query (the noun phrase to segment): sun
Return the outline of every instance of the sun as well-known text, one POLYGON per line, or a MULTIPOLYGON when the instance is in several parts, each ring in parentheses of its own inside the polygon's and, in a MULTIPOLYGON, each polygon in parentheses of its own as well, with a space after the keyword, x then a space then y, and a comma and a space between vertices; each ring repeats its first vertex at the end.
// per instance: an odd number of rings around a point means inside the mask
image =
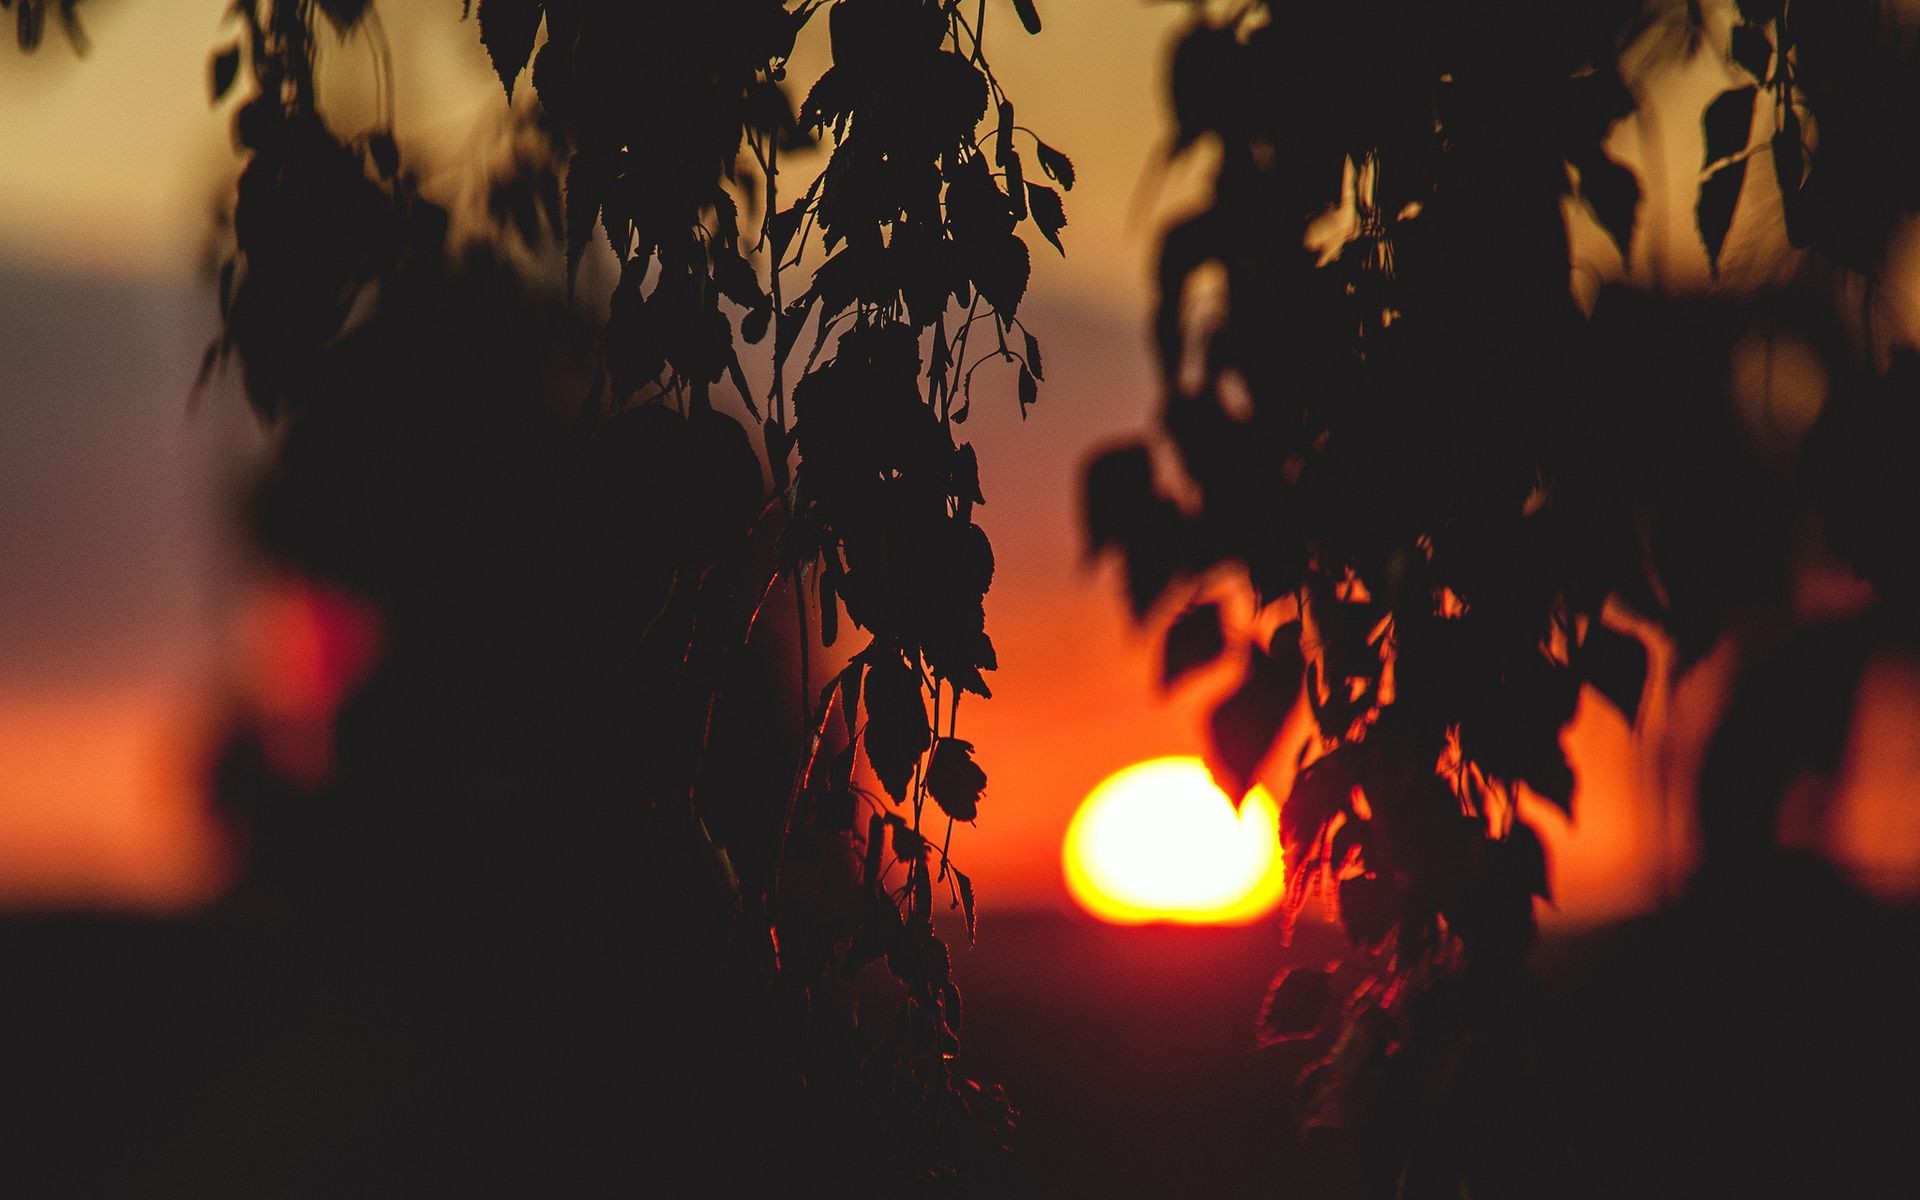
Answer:
POLYGON ((1114 923, 1242 924, 1261 918, 1278 904, 1285 884, 1277 833, 1278 808, 1266 789, 1255 787, 1237 812, 1198 757, 1165 757, 1122 768, 1093 789, 1073 816, 1063 846, 1063 864, 1069 892, 1090 914, 1114 923))

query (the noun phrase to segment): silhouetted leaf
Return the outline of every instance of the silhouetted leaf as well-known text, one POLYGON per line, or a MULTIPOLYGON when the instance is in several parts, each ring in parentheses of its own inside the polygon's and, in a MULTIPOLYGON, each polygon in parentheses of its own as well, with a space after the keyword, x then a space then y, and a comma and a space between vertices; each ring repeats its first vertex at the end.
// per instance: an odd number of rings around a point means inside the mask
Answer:
POLYGON ((1631 723, 1637 716, 1648 669, 1648 658, 1645 646, 1636 638, 1595 622, 1578 650, 1577 666, 1583 677, 1631 723))
POLYGON ((1597 152, 1579 164, 1581 173, 1580 194, 1625 260, 1629 257, 1640 194, 1638 182, 1630 169, 1597 152))
POLYGON ((225 96, 236 79, 240 63, 240 47, 236 44, 215 55, 210 64, 212 99, 217 102, 225 96))
POLYGON ((970 877, 957 869, 953 869, 961 901, 970 944, 976 941, 977 931, 974 888, 970 877))
POLYGON ((1747 161, 1743 159, 1731 162, 1702 183, 1696 211, 1697 224, 1712 267, 1717 272, 1719 256, 1731 227, 1746 171, 1747 161))
POLYGON ((1025 352, 1027 365, 1035 377, 1041 380, 1045 378, 1043 369, 1040 346, 1037 340, 1031 333, 1026 333, 1025 338, 1025 352))
POLYGON ((1042 24, 1033 0, 1013 0, 1014 6, 1023 25, 1029 34, 1037 34, 1041 32, 1042 24))
POLYGON ((1551 900, 1552 896, 1544 848, 1535 830, 1528 823, 1516 819, 1511 824, 1503 849, 1508 879, 1528 894, 1551 900))
POLYGON ((368 153, 378 175, 383 180, 392 180, 399 171, 399 153, 397 145, 391 133, 381 129, 370 135, 368 142, 368 153))
POLYGON ((1258 768, 1267 756, 1300 692, 1301 666, 1298 658, 1275 658, 1256 646, 1249 653, 1247 670, 1235 691, 1209 716, 1207 765, 1216 783, 1238 807, 1253 784, 1258 768))
POLYGON ((867 673, 865 701, 868 717, 865 734, 868 757, 883 785, 896 802, 904 802, 915 766, 928 747, 931 730, 917 673, 896 652, 882 651, 867 673))
POLYGON ((1733 59, 1758 82, 1765 83, 1773 49, 1772 44, 1764 29, 1752 24, 1739 24, 1732 30, 1731 51, 1733 59))
POLYGON ((1027 409, 1037 401, 1037 382, 1033 374, 1023 363, 1019 369, 1018 392, 1019 402, 1023 418, 1026 414, 1027 409))
POLYGON ((1040 141, 1037 145, 1037 155, 1043 170, 1048 176, 1059 182, 1062 188, 1069 191, 1073 188, 1075 180, 1074 165, 1069 157, 1040 141))
POLYGON ((542 0, 479 0, 478 15, 480 38, 501 81, 507 97, 511 100, 516 79, 531 57, 542 19, 542 0))
POLYGON ((1305 859, 1307 850, 1319 836, 1321 831, 1335 816, 1349 811, 1362 764, 1361 754, 1351 745, 1343 745, 1317 760, 1299 772, 1280 811, 1280 832, 1283 849, 1289 863, 1298 863, 1305 859))
POLYGON ((988 779, 984 772, 972 759, 973 747, 971 742, 944 736, 936 742, 928 765, 926 778, 928 791, 943 810, 956 821, 972 821, 977 819, 978 802, 988 779))
POLYGON ((1804 247, 1807 243, 1803 217, 1802 187, 1805 152, 1801 139, 1800 121, 1796 112, 1789 107, 1782 116, 1780 126, 1772 137, 1771 148, 1777 182, 1780 190, 1789 242, 1797 247, 1804 247))
POLYGON ((317 0, 317 5, 326 15, 342 35, 350 32, 361 20, 370 6, 371 0, 317 0))
POLYGON ((1067 223, 1061 198, 1053 189, 1037 184, 1028 184, 1026 190, 1028 205, 1033 221, 1045 238, 1053 244, 1063 256, 1064 248, 1058 233, 1067 223))
POLYGON ((1723 92, 1707 108, 1703 119, 1704 145, 1703 169, 1740 153, 1747 148, 1758 91, 1753 85, 1723 92))
POLYGON ((1334 1012, 1334 1000, 1330 976, 1326 971, 1309 968, 1292 968, 1281 973, 1271 983, 1261 1005, 1256 1024, 1256 1043, 1263 1048, 1287 1042, 1312 1038, 1321 1032, 1334 1012))
POLYGON ((1214 661, 1225 648, 1219 605, 1210 603, 1193 607, 1182 613, 1169 628, 1164 639, 1160 682, 1163 689, 1170 688, 1186 675, 1214 661))
POLYGON ((1366 947, 1377 946, 1386 939, 1400 919, 1399 896, 1391 879, 1381 876, 1358 875, 1341 881, 1338 886, 1339 917, 1342 927, 1356 946, 1366 947))

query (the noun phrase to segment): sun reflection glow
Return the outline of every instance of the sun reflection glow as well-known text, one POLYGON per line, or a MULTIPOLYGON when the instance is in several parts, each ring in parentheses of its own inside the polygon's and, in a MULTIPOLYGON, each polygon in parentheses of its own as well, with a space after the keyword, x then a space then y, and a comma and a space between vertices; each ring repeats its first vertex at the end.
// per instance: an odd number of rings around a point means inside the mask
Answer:
POLYGON ((1069 892, 1089 913, 1113 923, 1132 924, 1160 921, 1195 924, 1235 924, 1253 921, 1274 909, 1285 886, 1277 835, 1277 806, 1265 788, 1254 788, 1237 812, 1197 757, 1167 757, 1128 766, 1102 782, 1085 798, 1070 824, 1062 851, 1069 892))

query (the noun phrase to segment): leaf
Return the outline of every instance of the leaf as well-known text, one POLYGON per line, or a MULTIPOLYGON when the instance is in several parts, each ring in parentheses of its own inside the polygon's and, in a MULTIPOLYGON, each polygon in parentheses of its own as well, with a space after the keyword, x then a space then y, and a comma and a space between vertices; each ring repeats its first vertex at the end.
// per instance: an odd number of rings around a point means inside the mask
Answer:
POLYGON ((210 64, 212 101, 219 102, 231 88, 237 76, 240 63, 240 49, 237 43, 214 56, 210 64))
POLYGON ((479 0, 478 12, 481 40, 500 79, 510 103, 515 81, 531 57, 542 19, 542 0, 479 0))
POLYGON ((1041 20, 1035 7, 1034 0, 1013 0, 1014 6, 1023 25, 1029 34, 1040 34, 1042 27, 1041 20))
POLYGON ((1025 336, 1025 350, 1026 362, 1036 379, 1044 380, 1040 345, 1032 333, 1028 332, 1025 336))
POLYGON ((1580 194, 1616 246, 1624 260, 1629 257, 1640 197, 1639 184, 1632 171, 1597 151, 1580 164, 1580 194))
POLYGON ((1582 676, 1631 723, 1637 718, 1648 670, 1648 655, 1645 646, 1636 638, 1596 622, 1579 648, 1576 665, 1582 676))
POLYGON ((1342 745, 1299 772, 1280 812, 1280 833, 1283 852, 1289 864, 1302 864, 1308 849, 1335 815, 1349 812, 1353 790, 1359 780, 1361 757, 1351 745, 1342 745))
POLYGON ((970 943, 974 943, 977 937, 976 909, 974 888, 970 877, 956 868, 952 871, 957 882, 970 943))
POLYGON ((898 815, 889 815, 887 819, 892 831, 891 842, 894 854, 903 861, 915 861, 925 857, 927 849, 925 839, 898 815))
POLYGON ((1730 163, 1702 183, 1696 210, 1696 221, 1712 268, 1717 276, 1718 259, 1730 230, 1746 171, 1747 163, 1744 159, 1730 163))
POLYGON ((865 702, 868 719, 864 734, 868 757, 884 787, 896 802, 904 802, 915 765, 927 748, 931 730, 917 672, 893 650, 879 654, 867 674, 865 702))
POLYGON ((1037 156, 1044 172, 1059 183, 1064 190, 1071 191, 1075 181, 1075 171, 1072 161, 1068 156, 1036 139, 1037 156))
POLYGON ((1550 901, 1552 896, 1544 848, 1535 830, 1527 823, 1516 819, 1512 823, 1502 848, 1505 868, 1511 882, 1524 889, 1526 893, 1550 901))
POLYGON ((1253 784, 1255 775, 1268 754, 1300 692, 1302 671, 1298 654, 1273 656, 1255 646, 1248 656, 1248 668, 1239 686, 1209 717, 1207 764, 1217 783, 1237 807, 1253 784))
POLYGON ((1263 1048, 1291 1041, 1310 1039, 1319 1034, 1333 1014, 1334 1000, 1330 976, 1327 971, 1311 968, 1292 968, 1282 972, 1272 981, 1261 1005, 1256 1024, 1256 1043, 1263 1048))
POLYGON ((1797 113, 1789 107, 1784 114, 1771 142, 1772 158, 1780 191, 1789 241, 1796 247, 1804 247, 1807 243, 1801 198, 1805 152, 1801 141, 1800 124, 1797 113))
POLYGON ((1225 649, 1219 605, 1210 603, 1190 608, 1181 614, 1168 629, 1163 645, 1160 685, 1164 689, 1170 689, 1182 678, 1214 661, 1225 649))
POLYGON ((1704 144, 1703 170, 1715 163, 1741 153, 1747 148, 1758 91, 1753 85, 1721 93, 1708 107, 1703 118, 1704 144))
POLYGON ((317 0, 317 5, 327 16, 340 34, 344 35, 352 31, 365 15, 372 0, 317 0))
POLYGON ((1037 400, 1037 382, 1032 372, 1026 365, 1022 364, 1019 371, 1018 394, 1023 419, 1027 411, 1037 400))
POLYGON ((977 819, 979 799, 987 783, 986 773, 972 759, 973 747, 971 743, 957 738, 943 737, 936 742, 927 770, 926 780, 928 790, 942 810, 956 821, 973 821, 977 819))
POLYGON ((1058 192, 1042 185, 1028 183, 1026 187, 1027 205, 1033 221, 1042 234, 1064 256, 1064 248, 1058 233, 1067 223, 1062 200, 1058 192))
POLYGON ((391 180, 399 171, 399 151, 392 133, 383 129, 373 133, 368 139, 368 154, 381 180, 391 180))
POLYGON ((1360 947, 1377 946, 1387 938, 1399 920, 1399 897, 1392 881, 1382 876, 1359 875, 1342 881, 1338 884, 1339 914, 1341 924, 1353 945, 1360 947))
POLYGON ((1741 24, 1734 27, 1731 40, 1731 57, 1758 82, 1764 83, 1773 52, 1773 46, 1765 31, 1759 26, 1752 24, 1741 24))

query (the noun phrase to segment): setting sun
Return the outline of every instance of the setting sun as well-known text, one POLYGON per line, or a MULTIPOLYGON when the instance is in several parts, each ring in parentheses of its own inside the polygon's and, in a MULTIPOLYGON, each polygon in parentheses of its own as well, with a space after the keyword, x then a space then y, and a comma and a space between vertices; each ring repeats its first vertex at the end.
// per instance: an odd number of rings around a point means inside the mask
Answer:
POLYGON ((1233 924, 1253 921, 1274 909, 1285 884, 1277 834, 1277 806, 1265 788, 1254 788, 1237 813, 1199 758, 1169 756, 1129 766, 1104 780, 1082 802, 1067 831, 1063 853, 1066 882, 1077 903, 1102 920, 1125 924, 1159 921, 1193 924, 1233 924))

